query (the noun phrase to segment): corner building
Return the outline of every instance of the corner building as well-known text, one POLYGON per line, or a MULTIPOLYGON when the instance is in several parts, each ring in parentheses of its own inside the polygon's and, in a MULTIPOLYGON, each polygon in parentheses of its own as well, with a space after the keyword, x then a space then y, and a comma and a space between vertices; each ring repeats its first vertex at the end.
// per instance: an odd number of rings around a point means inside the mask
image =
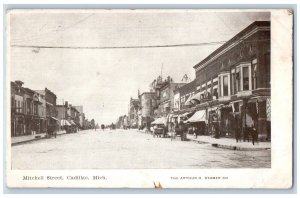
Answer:
POLYGON ((212 96, 210 101, 206 101, 208 111, 217 109, 219 112, 219 125, 221 136, 233 136, 233 122, 231 118, 232 112, 240 113, 241 124, 245 121, 245 110, 248 109, 253 117, 258 133, 258 137, 261 141, 270 140, 271 134, 271 99, 270 95, 271 91, 270 60, 270 21, 256 21, 247 27, 204 59, 194 67, 196 74, 196 82, 199 100, 200 102, 204 93, 208 93, 212 96))

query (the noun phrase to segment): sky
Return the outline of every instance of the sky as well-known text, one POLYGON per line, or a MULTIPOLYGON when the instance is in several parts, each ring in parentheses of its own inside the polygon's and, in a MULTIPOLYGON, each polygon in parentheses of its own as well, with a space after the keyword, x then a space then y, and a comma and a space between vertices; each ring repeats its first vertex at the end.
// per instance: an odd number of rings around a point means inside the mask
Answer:
POLYGON ((82 105, 85 114, 88 119, 94 118, 98 124, 108 124, 116 121, 119 116, 128 114, 128 109, 130 97, 137 98, 139 88, 141 93, 148 91, 150 83, 162 73, 163 79, 170 75, 175 82, 180 82, 185 73, 192 79, 196 78, 193 67, 220 46, 220 44, 178 47, 130 48, 110 48, 100 49, 96 47, 117 47, 140 46, 167 45, 205 43, 227 41, 255 21, 270 20, 270 14, 266 12, 215 11, 187 10, 82 10, 52 10, 37 11, 13 11, 9 13, 10 22, 8 34, 9 44, 10 76, 12 81, 19 80, 24 81, 24 86, 34 90, 40 90, 46 87, 57 95, 57 103, 61 105, 64 100, 75 106, 82 105), (47 48, 38 48, 42 46, 47 48))

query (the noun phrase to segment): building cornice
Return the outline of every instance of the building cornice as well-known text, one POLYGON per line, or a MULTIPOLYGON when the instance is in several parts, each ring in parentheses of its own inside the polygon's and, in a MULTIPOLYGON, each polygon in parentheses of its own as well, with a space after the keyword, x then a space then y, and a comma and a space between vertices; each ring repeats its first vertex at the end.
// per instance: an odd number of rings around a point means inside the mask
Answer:
POLYGON ((235 37, 226 43, 216 50, 210 55, 202 61, 196 65, 194 67, 195 70, 198 71, 202 69, 210 63, 215 60, 222 55, 230 50, 234 47, 243 42, 245 42, 243 41, 259 31, 270 31, 270 26, 256 26, 256 27, 236 40, 235 40, 236 38, 235 37), (227 45, 229 46, 225 47, 223 47, 227 45), (232 44, 229 44, 230 43, 232 44), (222 49, 223 48, 225 49, 222 49))

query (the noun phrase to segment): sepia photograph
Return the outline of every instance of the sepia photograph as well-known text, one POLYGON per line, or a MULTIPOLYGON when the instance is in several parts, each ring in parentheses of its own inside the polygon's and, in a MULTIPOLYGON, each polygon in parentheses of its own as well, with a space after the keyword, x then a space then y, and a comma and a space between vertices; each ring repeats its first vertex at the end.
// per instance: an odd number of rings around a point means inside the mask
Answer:
MULTIPOLYGON (((149 176, 153 171, 166 172, 170 170, 191 171, 192 176, 186 175, 189 182, 195 182, 191 187, 203 186, 207 180, 216 182, 212 187, 222 187, 221 181, 230 180, 230 176, 240 177, 243 170, 252 171, 249 176, 255 172, 258 178, 261 172, 267 173, 278 166, 277 150, 273 151, 279 127, 273 125, 279 120, 275 118, 281 110, 279 105, 274 107, 273 98, 277 105, 278 84, 274 82, 274 75, 278 76, 278 65, 272 60, 274 47, 279 43, 271 36, 278 32, 278 28, 273 28, 272 10, 195 10, 191 9, 173 10, 123 10, 81 10, 14 9, 7 12, 7 99, 8 103, 7 144, 7 160, 8 178, 12 187, 56 186, 55 182, 72 182, 62 187, 70 187, 74 181, 87 182, 78 187, 95 187, 90 182, 110 179, 103 171, 145 171, 144 176, 149 176), (55 174, 55 171, 67 172, 81 170, 81 174, 55 174), (224 174, 228 171, 239 171, 239 174, 224 174), (201 175, 193 175, 197 170, 204 171, 201 175), (17 179, 10 179, 17 172, 17 179), (93 171, 103 172, 95 175, 93 171), (272 114, 275 107, 277 114, 272 114), (216 170, 225 172, 217 174, 216 170), (84 171, 92 171, 85 175, 84 171)), ((149 184, 129 184, 122 187, 151 187, 158 188, 178 186, 159 180, 149 179, 149 184)), ((292 71, 291 55, 287 49, 286 68, 287 73, 292 71)), ((280 21, 281 31, 292 32, 291 23, 285 24, 280 21)), ((290 10, 281 10, 280 14, 287 16, 293 15, 290 10)), ((170 175, 169 180, 182 180, 182 176, 170 175)), ((285 32, 287 43, 292 42, 292 37, 285 32)), ((287 81, 292 81, 292 74, 284 75, 287 81)), ((288 174, 291 170, 290 162, 286 161, 288 174)), ((292 131, 286 127, 286 135, 291 136, 292 131)), ((287 157, 291 157, 291 151, 286 149, 287 157)), ((292 83, 286 93, 291 93, 292 83)), ((292 145, 292 141, 288 139, 285 143, 292 145)), ((248 185, 254 187, 262 187, 265 185, 248 185)), ((289 186, 289 180, 282 185, 289 186)), ((232 184, 228 187, 241 187, 232 184)), ((286 105, 293 105, 287 101, 286 105)))

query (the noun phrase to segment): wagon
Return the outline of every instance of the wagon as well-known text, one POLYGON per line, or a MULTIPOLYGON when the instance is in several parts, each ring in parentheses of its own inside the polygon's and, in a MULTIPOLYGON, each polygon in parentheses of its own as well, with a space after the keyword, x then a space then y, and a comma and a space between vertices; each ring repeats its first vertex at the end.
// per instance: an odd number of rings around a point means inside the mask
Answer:
POLYGON ((155 128, 153 132, 153 137, 165 137, 166 136, 165 129, 162 127, 157 127, 159 128, 155 128))

